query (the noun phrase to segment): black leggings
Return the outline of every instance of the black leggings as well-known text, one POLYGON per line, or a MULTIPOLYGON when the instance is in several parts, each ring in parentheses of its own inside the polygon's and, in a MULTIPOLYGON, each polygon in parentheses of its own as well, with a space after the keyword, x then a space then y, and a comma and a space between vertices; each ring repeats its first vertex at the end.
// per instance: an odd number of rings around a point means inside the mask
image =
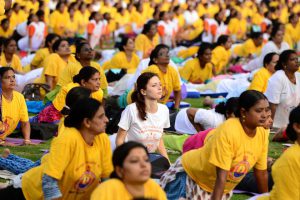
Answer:
POLYGON ((6 200, 4 199, 15 200, 25 200, 25 197, 24 196, 21 188, 14 188, 13 186, 9 186, 9 187, 1 189, 0 190, 0 195, 1 199, 6 200))

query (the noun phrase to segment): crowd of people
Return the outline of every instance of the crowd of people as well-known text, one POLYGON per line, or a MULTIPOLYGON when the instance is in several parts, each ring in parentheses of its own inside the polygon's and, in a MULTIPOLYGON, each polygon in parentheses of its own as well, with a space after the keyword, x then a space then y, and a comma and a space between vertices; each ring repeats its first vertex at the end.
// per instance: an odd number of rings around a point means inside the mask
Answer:
POLYGON ((0 146, 15 146, 6 139, 16 130, 21 130, 24 145, 34 145, 31 139, 31 123, 40 124, 58 125, 48 152, 35 162, 11 153, 9 149, 5 149, 0 159, 0 167, 22 177, 19 189, 11 186, 0 190, 0 197, 19 199, 139 199, 175 200, 180 199, 223 200, 231 198, 235 189, 259 194, 252 199, 300 199, 300 159, 299 155, 300 135, 300 3, 295 0, 213 0, 120 0, 0 0, 0 94, 0 146), (291 141, 291 145, 271 166, 268 158, 270 135, 275 132, 274 141, 291 141), (173 139, 177 142, 182 153, 173 163, 169 156, 165 131, 177 132, 173 139), (196 90, 196 100, 200 102, 199 95, 212 96, 204 99, 202 108, 184 107, 184 99, 196 90), (29 116, 28 101, 35 100, 35 94, 45 104, 36 116, 29 116), (160 179, 152 180, 157 158, 164 160, 168 167, 160 171, 160 179), (28 90, 27 86, 39 86, 37 90, 28 90))

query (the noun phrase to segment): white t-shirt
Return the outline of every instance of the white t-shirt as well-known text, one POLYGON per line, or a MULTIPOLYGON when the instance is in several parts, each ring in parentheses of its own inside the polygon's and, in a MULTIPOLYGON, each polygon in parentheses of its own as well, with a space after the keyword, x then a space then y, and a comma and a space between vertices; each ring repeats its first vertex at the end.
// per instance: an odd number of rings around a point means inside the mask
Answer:
POLYGON ((279 49, 273 41, 268 41, 263 47, 260 56, 255 58, 256 59, 251 60, 248 64, 242 66, 243 69, 247 71, 252 71, 259 68, 263 67, 263 60, 265 56, 269 53, 273 52, 279 54, 286 50, 287 50, 290 48, 287 42, 282 42, 280 47, 279 49))
POLYGON ((167 106, 162 104, 158 103, 158 109, 156 113, 147 113, 147 120, 141 120, 139 116, 137 108, 135 103, 131 103, 133 104, 128 105, 123 112, 118 126, 123 129, 127 131, 126 141, 136 141, 141 143, 145 145, 149 152, 155 152, 157 149, 161 138, 163 133, 163 129, 170 127, 169 112, 167 106))
MULTIPOLYGON (((224 115, 217 113, 214 109, 210 110, 204 109, 199 108, 196 113, 194 120, 194 122, 202 125, 205 130, 211 128, 215 128, 219 125, 225 121, 225 119, 224 115)), ((176 117, 175 124, 175 128, 176 132, 182 133, 185 134, 194 134, 198 132, 190 121, 186 113, 187 109, 183 109, 178 112, 178 113, 176 117)))
POLYGON ((288 122, 289 115, 292 109, 298 106, 300 102, 300 73, 298 72, 295 73, 296 79, 296 84, 293 84, 287 77, 284 71, 280 70, 271 76, 271 77, 268 82, 268 86, 266 91, 265 94, 268 99, 270 103, 277 104, 278 104, 275 114, 274 119, 273 126, 277 128, 281 128, 287 126, 288 122))

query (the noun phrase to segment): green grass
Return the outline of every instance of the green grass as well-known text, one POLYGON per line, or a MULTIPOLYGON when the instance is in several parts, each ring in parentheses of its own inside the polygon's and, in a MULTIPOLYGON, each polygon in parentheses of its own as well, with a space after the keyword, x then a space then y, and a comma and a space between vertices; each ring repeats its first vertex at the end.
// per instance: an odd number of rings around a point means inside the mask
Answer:
MULTIPOLYGON (((36 145, 25 146, 9 147, 10 151, 15 154, 32 160, 35 161, 40 158, 43 154, 42 150, 47 149, 49 149, 51 140, 48 141, 42 144, 36 145)), ((269 152, 269 156, 276 159, 280 156, 284 148, 281 143, 279 143, 271 142, 271 140, 272 134, 270 137, 269 152)), ((199 98, 201 99, 185 99, 186 102, 190 103, 192 107, 198 107, 196 108, 202 107, 203 99, 204 98, 199 98)), ((247 199, 250 197, 246 195, 233 195, 232 200, 242 200, 247 199)), ((171 162, 173 162, 181 155, 178 153, 171 153, 173 154, 169 154, 169 155, 171 162)), ((0 152, 7 147, 1 147, 0 145, 0 152)))

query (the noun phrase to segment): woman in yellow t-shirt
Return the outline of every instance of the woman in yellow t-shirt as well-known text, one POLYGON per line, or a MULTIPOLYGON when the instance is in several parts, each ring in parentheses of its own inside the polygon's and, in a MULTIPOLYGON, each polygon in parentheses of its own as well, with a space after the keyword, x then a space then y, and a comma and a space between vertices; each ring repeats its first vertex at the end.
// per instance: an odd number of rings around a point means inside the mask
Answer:
POLYGON ((257 200, 282 199, 300 199, 300 176, 299 172, 300 166, 300 122, 300 107, 298 106, 291 111, 289 118, 289 123, 287 127, 286 133, 290 140, 295 143, 285 151, 276 161, 272 167, 272 176, 274 183, 274 185, 270 194, 265 194, 262 196, 257 198, 257 200))
POLYGON ((167 200, 165 193, 156 182, 150 179, 151 171, 151 166, 147 149, 141 144, 136 142, 130 141, 116 148, 113 155, 113 162, 114 170, 110 177, 111 179, 106 181, 98 186, 94 191, 91 196, 91 200, 105 200, 109 199, 120 200, 145 199, 167 200))
POLYGON ((104 109, 100 102, 91 98, 85 98, 76 102, 70 111, 69 115, 65 119, 64 123, 65 127, 63 133, 53 140, 50 147, 50 152, 47 156, 47 158, 40 166, 33 168, 25 173, 22 178, 22 190, 26 199, 54 199, 58 198, 66 200, 77 199, 89 199, 92 192, 99 184, 100 178, 108 178, 113 169, 111 159, 111 151, 109 138, 104 132, 108 120, 104 113, 104 109))
POLYGON ((66 4, 62 2, 58 2, 56 6, 56 10, 54 11, 50 14, 50 19, 49 28, 52 30, 49 32, 53 32, 61 36, 63 36, 67 27, 68 22, 69 24, 70 18, 68 13, 65 9, 66 4))
POLYGON ((131 38, 123 36, 122 39, 122 40, 118 46, 120 52, 116 53, 112 58, 110 61, 110 62, 104 70, 113 68, 122 69, 126 70, 126 73, 130 74, 134 74, 140 61, 139 57, 137 55, 134 51, 135 51, 135 46, 133 38, 131 38))
POLYGON ((22 74, 23 70, 20 58, 16 55, 17 51, 17 45, 16 41, 12 38, 9 38, 5 40, 3 44, 3 51, 1 55, 0 61, 0 65, 3 67, 6 66, 12 67, 16 73, 22 74))
POLYGON ((263 93, 266 92, 267 87, 269 78, 275 73, 275 66, 276 66, 279 59, 279 55, 273 52, 268 54, 264 57, 263 64, 265 65, 259 70, 255 73, 252 81, 249 87, 249 90, 256 90, 263 93))
POLYGON ((5 18, 6 19, 1 20, 0 32, 0 36, 3 37, 8 38, 12 36, 14 29, 11 28, 9 19, 5 18))
POLYGON ((169 47, 163 44, 158 44, 155 48, 151 53, 150 58, 149 67, 145 69, 142 73, 147 72, 151 72, 157 74, 160 79, 162 86, 162 98, 158 101, 161 103, 166 104, 168 101, 172 92, 174 92, 174 109, 179 109, 179 107, 181 99, 181 93, 180 76, 179 74, 173 67, 169 66, 170 59, 169 52, 169 47))
POLYGON ((159 37, 157 33, 157 22, 154 20, 150 20, 144 25, 142 33, 137 36, 135 40, 135 47, 137 54, 141 59, 143 58, 147 58, 150 56, 151 52, 155 47, 155 46, 159 44, 159 37))
POLYGON ((5 11, 11 8, 12 0, 0 0, 0 15, 4 15, 5 11))
POLYGON ((219 74, 223 72, 226 73, 226 67, 228 64, 231 56, 230 49, 232 45, 232 41, 230 37, 227 35, 222 35, 218 38, 216 46, 213 50, 212 53, 212 62, 214 65, 214 74, 219 74))
POLYGON ((80 86, 91 90, 92 92, 92 98, 94 98, 99 101, 102 102, 103 98, 103 92, 100 87, 100 75, 98 70, 93 67, 88 66, 83 68, 82 68, 78 74, 73 77, 73 82, 66 85, 62 87, 58 94, 56 96, 52 103, 39 113, 38 117, 38 121, 41 122, 45 122, 49 123, 56 122, 62 117, 60 113, 60 112, 63 108, 65 105, 66 96, 67 94, 72 88, 80 86))
POLYGON ((289 44, 292 49, 294 49, 298 42, 299 42, 300 38, 298 33, 299 22, 299 18, 297 14, 293 13, 289 16, 289 23, 285 25, 285 36, 286 34, 288 38, 292 38, 291 39, 292 44, 289 44))
POLYGON ((1 85, 0 104, 1 107, 0 112, 0 146, 14 146, 14 145, 5 141, 5 138, 13 132, 16 128, 19 122, 21 122, 21 130, 23 134, 24 138, 24 144, 30 144, 30 127, 27 109, 26 103, 23 95, 15 91, 16 83, 15 74, 13 68, 9 67, 1 67, 0 70, 1 85))
POLYGON ((64 39, 59 39, 53 44, 52 49, 53 53, 51 54, 45 59, 44 64, 44 70, 42 76, 44 75, 45 77, 46 83, 51 87, 49 88, 54 89, 57 83, 59 77, 65 67, 67 66, 68 62, 75 62, 76 60, 71 54, 71 52, 68 41, 64 39))
POLYGON ((235 187, 253 166, 259 192, 263 193, 268 191, 267 168, 267 160, 269 137, 269 131, 264 128, 267 118, 268 113, 270 110, 267 98, 260 92, 253 90, 247 90, 240 95, 239 100, 239 110, 235 114, 238 118, 232 118, 227 120, 217 128, 214 133, 202 148, 189 151, 179 158, 162 177, 160 182, 162 186, 166 191, 168 199, 178 199, 182 197, 189 199, 200 197, 204 199, 230 199, 232 195, 232 191, 235 187), (175 186, 181 185, 182 187, 174 189, 175 186))
POLYGON ((57 85, 61 87, 62 87, 72 82, 75 75, 78 74, 81 69, 86 66, 91 66, 98 70, 100 74, 100 86, 103 91, 105 99, 107 96, 107 89, 108 85, 106 77, 104 71, 100 65, 96 62, 92 61, 94 57, 94 51, 91 47, 87 42, 81 42, 76 45, 76 51, 75 56, 76 60, 77 61, 68 63, 68 64, 64 69, 58 79, 57 85))
POLYGON ((53 53, 52 51, 52 47, 55 42, 56 41, 61 38, 56 34, 52 33, 51 33, 47 35, 45 41, 45 48, 42 48, 40 49, 36 52, 34 57, 32 61, 31 62, 30 66, 32 70, 37 68, 44 67, 44 61, 46 57, 53 53))
POLYGON ((260 32, 254 32, 252 33, 251 34, 251 38, 247 39, 244 43, 237 45, 236 46, 233 50, 233 54, 240 57, 252 59, 257 57, 260 55, 262 47, 263 47, 263 34, 260 32))
POLYGON ((188 82, 195 83, 203 83, 213 77, 213 65, 211 62, 212 48, 210 44, 208 43, 202 43, 199 49, 197 54, 197 58, 195 58, 186 62, 183 68, 179 69, 179 71, 181 78, 188 82))

